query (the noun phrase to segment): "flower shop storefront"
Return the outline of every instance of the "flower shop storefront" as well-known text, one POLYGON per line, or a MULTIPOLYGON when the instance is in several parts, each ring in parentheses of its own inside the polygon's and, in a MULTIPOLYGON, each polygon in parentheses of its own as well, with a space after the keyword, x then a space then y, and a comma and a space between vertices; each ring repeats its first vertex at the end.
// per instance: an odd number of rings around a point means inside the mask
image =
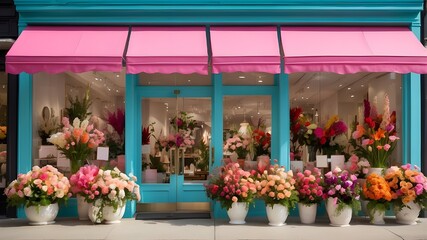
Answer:
MULTIPOLYGON (((56 121, 59 127, 60 118, 80 109, 87 114, 80 118, 87 119, 105 134, 106 141, 99 146, 109 146, 108 162, 103 162, 102 149, 88 157, 96 164, 105 166, 113 163, 127 173, 136 176, 140 185, 141 201, 128 203, 125 216, 132 217, 138 211, 208 210, 218 217, 224 214, 218 203, 208 200, 204 186, 208 176, 228 158, 248 168, 252 168, 257 158, 275 160, 288 169, 295 166, 291 160, 301 159, 310 164, 309 143, 292 138, 289 130, 294 128, 291 109, 298 109, 308 123, 327 127, 328 120, 335 122, 340 120, 349 127, 341 133, 350 139, 354 129, 350 126, 364 121, 363 105, 365 98, 380 114, 387 105, 400 137, 389 159, 396 163, 421 164, 420 127, 420 78, 418 74, 427 72, 427 52, 418 41, 420 26, 418 15, 422 9, 422 1, 408 1, 393 10, 385 11, 388 3, 366 0, 365 8, 360 8, 359 3, 331 1, 325 8, 322 3, 311 3, 309 8, 296 14, 289 3, 249 1, 250 10, 240 1, 233 1, 235 5, 223 4, 222 11, 215 3, 208 1, 200 5, 187 0, 176 3, 151 5, 158 10, 168 6, 172 9, 167 17, 161 12, 151 11, 146 4, 135 4, 131 1, 94 3, 56 1, 51 10, 52 1, 39 1, 31 5, 24 1, 15 1, 21 15, 21 35, 6 57, 8 73, 19 74, 19 128, 18 173, 27 172, 34 165, 54 163, 65 172, 70 171, 70 165, 64 156, 58 156, 55 148, 43 146, 39 129, 41 123, 56 121), (246 145, 244 139, 251 139, 251 147, 242 152, 238 151, 238 144, 246 145), (183 19, 181 7, 190 13, 183 19), (56 159, 49 159, 52 150, 56 159), (343 11, 348 12, 348 17, 343 17, 343 11), (249 14, 241 14, 244 8, 249 14), (279 11, 273 5, 281 6, 279 11)), ((63 215, 75 215, 75 202, 63 208, 63 215)), ((348 153, 355 149, 337 138, 335 143, 348 153)), ((264 214, 266 208, 257 205, 250 214, 257 215, 264 214)), ((303 7, 307 3, 295 0, 292 4, 303 7)), ((48 134, 58 131, 56 126, 48 134)))

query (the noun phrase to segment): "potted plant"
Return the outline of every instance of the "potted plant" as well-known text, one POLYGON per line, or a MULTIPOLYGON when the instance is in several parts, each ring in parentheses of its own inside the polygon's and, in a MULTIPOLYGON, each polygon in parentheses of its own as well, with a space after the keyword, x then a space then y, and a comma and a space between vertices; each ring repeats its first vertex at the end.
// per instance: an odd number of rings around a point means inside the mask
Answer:
POLYGON ((99 171, 98 167, 94 165, 84 165, 75 173, 70 177, 71 191, 77 198, 78 216, 80 220, 89 220, 88 213, 89 205, 87 201, 94 196, 91 190, 93 184, 99 171))
POLYGON ((70 123, 68 118, 64 117, 62 121, 64 126, 63 131, 54 134, 47 140, 54 144, 70 161, 71 169, 71 173, 76 173, 86 162, 89 155, 96 150, 96 147, 105 141, 104 134, 100 131, 94 128, 92 124, 89 124, 88 119, 81 122, 79 118, 75 118, 72 125, 70 123))
POLYGON ((385 211, 389 209, 390 202, 392 198, 390 187, 383 177, 374 173, 367 177, 365 184, 363 186, 363 196, 369 201, 367 205, 367 210, 369 214, 371 224, 385 224, 384 217, 385 211))
POLYGON ((248 209, 249 203, 253 202, 257 192, 253 179, 248 171, 241 169, 237 163, 230 162, 220 168, 217 174, 210 176, 210 178, 205 186, 207 196, 213 200, 219 201, 222 208, 226 209, 230 220, 229 224, 244 224, 248 209))
POLYGON ((89 217, 92 222, 97 223, 105 222, 106 223, 119 223, 124 214, 126 202, 127 201, 135 200, 140 201, 140 195, 139 186, 136 182, 136 177, 132 176, 131 177, 121 172, 117 167, 112 170, 105 170, 100 169, 88 192, 88 196, 86 200, 93 205, 89 209, 89 217))
POLYGON ((281 226, 285 224, 290 209, 295 208, 296 204, 298 201, 298 193, 295 189, 295 180, 293 177, 293 172, 291 171, 286 172, 284 167, 281 167, 276 164, 259 174, 258 179, 255 183, 258 191, 258 196, 264 200, 266 206, 267 216, 269 221, 269 225, 276 226, 281 226))
POLYGON ((236 134, 231 138, 227 139, 225 144, 223 148, 226 152, 234 153, 235 152, 239 161, 240 166, 243 168, 244 166, 244 162, 248 153, 249 153, 249 147, 250 143, 248 139, 244 139, 244 138, 236 134))
POLYGON ((88 112, 89 107, 91 106, 92 102, 90 99, 90 87, 88 86, 85 92, 85 94, 82 100, 80 100, 76 95, 74 99, 69 94, 68 99, 70 107, 66 108, 65 109, 65 114, 69 119, 73 119, 78 118, 82 120, 86 120, 91 114, 91 112, 88 112))
POLYGON ((299 215, 302 223, 307 224, 312 224, 315 222, 317 209, 318 204, 323 200, 323 182, 321 173, 318 168, 314 168, 313 171, 307 170, 303 172, 299 172, 294 176, 295 180, 295 187, 298 192, 298 196, 299 200, 298 203, 299 215))
POLYGON ((329 172, 325 174, 324 179, 324 186, 323 197, 326 201, 326 209, 332 226, 348 226, 351 220, 352 214, 352 210, 356 211, 360 210, 360 191, 359 187, 357 183, 357 177, 353 174, 351 174, 347 171, 339 168, 335 168, 334 170, 329 172))
POLYGON ((17 179, 11 182, 5 190, 4 192, 9 206, 24 206, 26 215, 32 225, 42 225, 54 223, 54 219, 56 218, 59 209, 58 204, 60 202, 65 202, 70 197, 71 193, 69 193, 70 185, 68 178, 61 173, 54 167, 50 165, 47 165, 41 168, 35 165, 30 171, 25 174, 19 174, 17 179))
POLYGON ((397 223, 404 224, 410 224, 408 225, 416 224, 416 219, 418 216, 421 209, 427 206, 427 179, 419 169, 419 168, 410 164, 407 164, 400 167, 393 166, 387 170, 384 178, 388 183, 391 189, 395 214, 397 223))

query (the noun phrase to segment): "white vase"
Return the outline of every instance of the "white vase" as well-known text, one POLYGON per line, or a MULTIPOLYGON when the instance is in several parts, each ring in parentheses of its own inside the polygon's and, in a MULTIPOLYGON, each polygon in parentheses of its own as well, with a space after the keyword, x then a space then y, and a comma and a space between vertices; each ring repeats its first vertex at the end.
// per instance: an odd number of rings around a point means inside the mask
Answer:
POLYGON ((385 224, 384 217, 385 213, 386 212, 382 210, 378 210, 372 209, 370 212, 369 216, 370 218, 370 223, 374 224, 375 225, 381 225, 385 224))
POLYGON ((352 209, 351 207, 346 205, 342 210, 338 212, 337 210, 338 204, 334 204, 333 198, 328 198, 327 200, 326 209, 331 223, 329 224, 332 226, 343 227, 350 226, 349 224, 351 220, 352 216, 352 209))
POLYGON ((150 154, 151 148, 150 149, 150 144, 144 144, 146 145, 141 145, 141 150, 142 154, 150 154))
POLYGON ((273 206, 269 205, 266 206, 267 217, 269 221, 269 225, 274 226, 282 226, 286 224, 285 222, 289 214, 288 208, 285 206, 278 204, 274 204, 273 206))
POLYGON ((84 197, 80 195, 77 195, 77 200, 78 216, 79 220, 89 220, 88 211, 91 204, 90 204, 86 202, 84 197))
POLYGON ((317 212, 317 204, 315 204, 307 205, 302 203, 298 203, 299 216, 300 216, 301 223, 306 224, 311 224, 315 223, 316 216, 317 212))
POLYGON ((229 223, 232 224, 245 224, 245 219, 247 215, 248 211, 248 207, 246 202, 233 202, 231 208, 227 210, 227 213, 230 220, 229 223))
POLYGON ((380 176, 383 176, 383 172, 384 168, 369 168, 368 171, 367 176, 369 176, 369 175, 374 173, 380 176))
POLYGON ((120 223, 122 218, 123 218, 125 212, 126 204, 123 204, 123 206, 117 208, 116 211, 115 211, 113 206, 104 206, 103 209, 103 219, 104 219, 106 224, 109 224, 120 223))
POLYGON ((421 209, 420 205, 412 201, 408 203, 400 210, 399 211, 399 206, 395 205, 394 207, 394 211, 396 216, 396 222, 400 224, 410 225, 414 225, 416 224, 416 220, 418 217, 421 210, 421 209))
POLYGON ((47 206, 35 206, 25 207, 25 213, 29 221, 30 226, 31 225, 43 225, 50 224, 54 223, 59 210, 58 203, 54 203, 47 206))

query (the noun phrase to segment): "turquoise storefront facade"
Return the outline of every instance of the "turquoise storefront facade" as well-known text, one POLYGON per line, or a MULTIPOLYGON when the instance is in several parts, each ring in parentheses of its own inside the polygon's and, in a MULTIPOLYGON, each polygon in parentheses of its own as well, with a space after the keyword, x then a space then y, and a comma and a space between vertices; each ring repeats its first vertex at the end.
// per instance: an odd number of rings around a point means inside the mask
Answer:
MULTIPOLYGON (((315 26, 408 26, 419 39, 421 28, 421 12, 423 8, 423 0, 389 0, 339 1, 326 0, 312 1, 299 0, 265 1, 248 0, 244 1, 145 1, 128 0, 120 1, 106 0, 102 1, 44 0, 15 0, 16 8, 20 15, 19 26, 21 31, 27 26, 74 25, 117 26, 179 26, 183 25, 196 26, 220 26, 224 25, 239 26, 269 25, 278 26, 288 25, 315 26)), ((275 85, 263 88, 246 86, 242 87, 222 86, 222 74, 212 74, 212 86, 201 87, 195 91, 184 87, 180 89, 184 96, 190 97, 195 92, 212 98, 212 137, 214 146, 222 146, 222 132, 223 124, 222 95, 272 95, 272 127, 277 130, 272 143, 272 159, 279 159, 279 163, 289 168, 289 90, 288 75, 284 73, 282 61, 282 73, 275 75, 275 85)), ((403 163, 421 164, 421 92, 420 74, 403 74, 402 85, 402 134, 403 163)), ((126 147, 126 173, 134 173, 139 179, 141 166, 138 154, 141 150, 140 123, 140 99, 156 93, 158 97, 167 88, 144 87, 138 86, 138 75, 126 74, 126 142, 135 142, 126 147)), ((32 91, 33 87, 32 74, 20 73, 19 91, 18 154, 18 173, 30 171, 32 163, 31 137, 32 127, 32 91)), ((127 205, 126 216, 131 218, 136 210, 136 204, 132 203, 127 205)), ((218 167, 222 154, 222 147, 215 147, 215 163, 218 167)), ((221 216, 221 211, 216 207, 214 216, 221 216)), ((69 215, 65 209, 62 215, 69 215)), ((69 209, 75 207, 71 202, 69 209)), ((24 216, 21 210, 18 215, 24 216)), ((316 38, 312 42, 316 45, 316 38)), ((195 190, 202 192, 202 188, 195 190)))

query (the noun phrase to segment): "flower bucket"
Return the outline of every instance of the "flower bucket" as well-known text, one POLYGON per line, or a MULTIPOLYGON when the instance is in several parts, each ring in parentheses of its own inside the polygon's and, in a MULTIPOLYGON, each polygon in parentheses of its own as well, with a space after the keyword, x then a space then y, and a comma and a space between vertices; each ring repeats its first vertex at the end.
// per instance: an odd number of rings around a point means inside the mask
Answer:
POLYGON ((315 204, 307 205, 302 203, 298 203, 299 216, 300 216, 301 223, 306 224, 311 224, 315 223, 316 216, 317 212, 317 204, 315 204))
POLYGON ((88 213, 89 208, 91 204, 90 204, 86 202, 84 197, 80 195, 77 195, 77 200, 78 216, 79 220, 89 220, 88 213))
POLYGON ((385 212, 386 211, 376 209, 372 209, 369 214, 370 219, 370 223, 376 225, 381 225, 385 224, 384 218, 385 212))
POLYGON ((383 171, 385 169, 381 168, 369 168, 367 175, 368 176, 371 174, 375 173, 376 174, 380 176, 384 176, 383 171))
POLYGON ((418 204, 412 201, 406 204, 405 204, 403 208, 399 210, 399 206, 397 205, 394 206, 394 210, 396 217, 396 222, 400 224, 410 225, 414 225, 417 224, 416 220, 418 217, 421 210, 421 206, 418 204))
POLYGON ((53 224, 59 210, 58 203, 54 203, 46 206, 35 206, 25 207, 25 213, 29 221, 30 226, 31 225, 42 225, 53 224))
POLYGON ((333 198, 328 198, 327 201, 326 208, 330 221, 330 225, 332 226, 341 227, 345 227, 350 226, 349 224, 351 220, 352 216, 352 209, 351 207, 346 205, 341 211, 337 211, 338 205, 339 204, 335 204, 333 198))
POLYGON ((231 208, 227 210, 227 213, 230 220, 229 223, 232 224, 246 224, 245 219, 247 215, 248 211, 248 207, 246 202, 233 202, 231 208))
POLYGON ((269 225, 272 226, 282 226, 287 224, 285 222, 289 214, 288 207, 278 204, 274 204, 272 207, 270 204, 266 206, 267 217, 269 221, 269 225))

